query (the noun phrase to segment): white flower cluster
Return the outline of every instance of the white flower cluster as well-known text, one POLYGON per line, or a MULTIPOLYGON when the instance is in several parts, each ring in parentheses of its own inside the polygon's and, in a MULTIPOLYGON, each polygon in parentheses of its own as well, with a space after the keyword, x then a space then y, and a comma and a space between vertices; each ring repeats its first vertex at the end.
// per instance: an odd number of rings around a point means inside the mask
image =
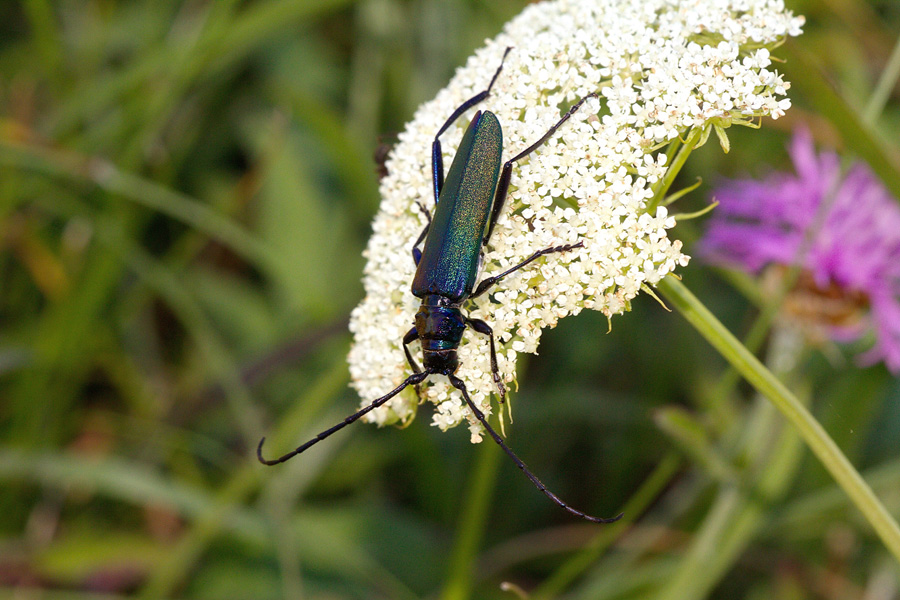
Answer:
MULTIPOLYGON (((486 320, 497 335, 499 367, 505 382, 514 381, 517 353, 536 352, 542 329, 586 307, 610 316, 624 312, 643 285, 652 285, 689 259, 665 232, 676 224, 663 206, 647 212, 654 185, 666 174, 667 156, 658 149, 692 129, 747 121, 762 115, 780 116, 790 103, 781 97, 788 86, 770 67, 768 50, 789 35, 797 35, 803 22, 785 10, 782 0, 556 0, 531 5, 466 63, 436 99, 421 106, 391 154, 381 188, 383 198, 366 253, 365 298, 352 314, 350 327, 355 339, 349 358, 352 380, 365 405, 400 384, 410 373, 401 344, 420 302, 409 290, 415 269, 410 248, 426 222, 416 202, 434 210, 429 155, 434 134, 458 105, 486 88, 507 47, 512 47, 490 96, 476 108, 495 112, 503 128, 505 160, 537 141, 571 104, 594 91, 601 99, 591 99, 538 150, 515 165, 507 201, 485 252, 482 279, 514 266, 539 249, 582 241, 585 248, 549 255, 503 279, 492 291, 463 306, 469 317, 486 320)), ((459 350, 460 372, 473 400, 487 414, 491 413, 492 382, 488 339, 469 329, 459 350)), ((445 430, 467 420, 474 441, 480 441, 482 428, 444 376, 433 376, 420 386, 423 398, 435 403, 434 424, 445 430)), ((410 388, 366 416, 381 425, 411 420, 418 402, 410 388)), ((451 161, 474 108, 442 136, 445 165, 451 161)), ((417 341, 410 349, 422 364, 417 341)))

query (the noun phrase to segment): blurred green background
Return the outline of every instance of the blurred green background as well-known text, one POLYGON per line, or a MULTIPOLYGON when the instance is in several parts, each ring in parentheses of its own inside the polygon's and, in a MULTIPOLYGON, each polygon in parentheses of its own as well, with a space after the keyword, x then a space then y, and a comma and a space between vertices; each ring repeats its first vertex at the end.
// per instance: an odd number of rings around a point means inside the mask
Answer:
MULTIPOLYGON (((360 400, 347 386, 348 314, 361 298, 362 253, 379 200, 374 152, 449 80, 455 68, 526 5, 516 0, 94 0, 3 0, 0 14, 0 597, 32 599, 193 598, 203 599, 338 598, 611 598, 899 598, 898 567, 824 471, 684 321, 645 295, 608 332, 604 316, 586 312, 545 334, 540 354, 523 365, 508 441, 550 488, 577 507, 601 516, 627 511, 621 525, 597 526, 575 520, 545 500, 490 441, 474 447, 463 429, 439 433, 426 406, 406 430, 356 425, 292 462, 269 470, 256 462, 252 451, 261 435, 270 435, 270 452, 288 448, 349 415, 360 400)), ((682 188, 702 177, 705 184, 680 202, 680 212, 703 208, 715 178, 788 167, 784 145, 796 123, 808 123, 819 143, 865 157, 896 193, 900 118, 896 83, 873 128, 854 138, 856 122, 881 76, 900 31, 900 5, 894 0, 804 0, 787 4, 808 19, 804 36, 773 54, 785 58, 794 106, 782 120, 764 120, 761 131, 732 127, 729 155, 712 142, 694 153, 679 181, 682 188)), ((859 370, 849 355, 838 364, 813 350, 791 382, 895 515, 900 511, 900 385, 881 365, 859 370)), ((745 335, 759 311, 746 287, 696 261, 681 271, 688 286, 739 336, 745 335)), ((692 220, 674 230, 690 251, 703 226, 692 220)))

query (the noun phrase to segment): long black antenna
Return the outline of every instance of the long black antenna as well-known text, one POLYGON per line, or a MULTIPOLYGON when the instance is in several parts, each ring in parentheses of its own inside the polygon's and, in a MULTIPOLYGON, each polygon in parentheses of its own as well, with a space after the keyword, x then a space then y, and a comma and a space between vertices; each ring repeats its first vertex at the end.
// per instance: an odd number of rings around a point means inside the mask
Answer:
POLYGON ((369 412, 382 405, 395 396, 410 385, 416 385, 420 383, 427 377, 428 373, 414 373, 396 388, 387 394, 375 400, 369 405, 349 416, 333 427, 320 433, 315 437, 292 451, 276 459, 268 460, 263 457, 262 448, 266 438, 261 439, 257 448, 257 459, 264 464, 270 466, 282 463, 305 451, 310 447, 328 437, 348 425, 354 422, 369 412))
MULTIPOLYGON (((623 513, 611 518, 600 518, 589 515, 570 506, 547 488, 530 470, 525 464, 506 444, 495 430, 490 426, 482 412, 478 409, 469 396, 463 381, 453 375, 448 375, 449 379, 452 385, 460 390, 466 403, 491 437, 506 453, 535 486, 540 491, 556 504, 569 513, 595 523, 611 523, 621 519, 623 513)), ((345 427, 351 424, 369 412, 381 406, 410 385, 416 386, 432 373, 426 371, 412 374, 396 388, 387 394, 375 400, 369 405, 349 416, 339 423, 319 434, 294 450, 276 459, 266 460, 261 453, 266 438, 261 439, 257 448, 257 457, 259 462, 270 466, 285 462, 345 427)))
POLYGON ((572 514, 595 523, 612 523, 622 518, 623 513, 611 518, 600 518, 592 516, 571 507, 552 492, 535 476, 518 456, 510 449, 496 432, 488 423, 484 415, 470 399, 463 381, 453 375, 449 375, 450 382, 455 387, 460 390, 467 404, 492 438, 508 455, 538 489, 560 507, 572 514))

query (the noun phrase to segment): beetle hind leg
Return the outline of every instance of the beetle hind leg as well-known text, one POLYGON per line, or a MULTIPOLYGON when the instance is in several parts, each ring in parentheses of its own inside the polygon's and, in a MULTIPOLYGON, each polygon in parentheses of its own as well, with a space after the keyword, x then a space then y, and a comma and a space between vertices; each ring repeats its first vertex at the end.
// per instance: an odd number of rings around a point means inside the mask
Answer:
POLYGON ((417 201, 416 204, 422 213, 426 218, 426 224, 420 234, 414 243, 412 249, 412 254, 415 265, 418 266, 422 253, 418 247, 428 234, 432 222, 432 218, 430 213, 422 203, 417 201))
POLYGON ((437 204, 444 181, 444 174, 441 144, 439 138, 465 111, 486 99, 490 94, 491 90, 503 68, 503 62, 511 50, 511 47, 507 47, 501 59, 501 62, 494 74, 487 88, 466 101, 458 107, 444 123, 435 136, 432 145, 432 173, 435 204, 437 204))
POLYGON ((511 180, 513 165, 536 150, 555 134, 559 127, 572 117, 589 98, 597 98, 597 93, 590 93, 583 97, 577 102, 538 140, 523 151, 504 163, 498 183, 487 230, 484 239, 484 244, 488 243, 506 200, 511 180))
POLYGON ((476 289, 469 298, 475 298, 486 292, 504 277, 524 267, 538 258, 545 255, 570 251, 577 248, 584 248, 583 242, 579 242, 575 244, 569 244, 546 248, 536 252, 520 263, 498 275, 487 278, 481 281, 476 289))

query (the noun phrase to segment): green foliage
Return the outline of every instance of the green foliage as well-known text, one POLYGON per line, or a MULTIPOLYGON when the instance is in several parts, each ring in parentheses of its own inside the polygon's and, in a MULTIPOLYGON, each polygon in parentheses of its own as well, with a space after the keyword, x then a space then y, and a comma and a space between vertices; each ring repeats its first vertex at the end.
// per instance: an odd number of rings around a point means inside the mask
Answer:
MULTIPOLYGON (((464 431, 430 428, 427 409, 404 431, 357 425, 280 468, 264 469, 252 454, 263 434, 270 453, 289 449, 351 413, 359 399, 348 388, 346 319, 361 296, 362 253, 379 197, 373 155, 380 134, 400 130, 417 105, 434 94, 470 52, 524 6, 522 1, 276 0, 20 0, 0 3, 0 562, 0 595, 46 598, 516 598, 500 584, 507 580, 536 598, 862 598, 865 590, 900 588, 897 565, 866 522, 778 412, 742 384, 687 323, 646 295, 609 332, 603 316, 585 313, 552 331, 520 377, 509 441, 552 490, 591 514, 626 513, 623 522, 604 527, 576 522, 545 500, 490 443, 472 448, 464 431)), ((807 33, 781 50, 795 108, 758 131, 730 128, 728 156, 714 143, 695 151, 669 193, 722 173, 761 173, 778 165, 787 132, 798 119, 816 124, 815 136, 867 161, 891 190, 899 190, 896 73, 891 60, 900 14, 892 0, 804 1, 790 7, 808 17, 807 33)), ((862 369, 808 352, 783 381, 811 409, 894 516, 900 513, 900 385, 881 367, 862 369)), ((748 281, 724 280, 697 262, 684 271, 686 285, 752 350, 762 347, 772 320, 749 327, 767 300, 748 281)), ((679 200, 679 211, 703 210, 708 183, 679 200)), ((690 252, 701 218, 676 230, 690 252)))

